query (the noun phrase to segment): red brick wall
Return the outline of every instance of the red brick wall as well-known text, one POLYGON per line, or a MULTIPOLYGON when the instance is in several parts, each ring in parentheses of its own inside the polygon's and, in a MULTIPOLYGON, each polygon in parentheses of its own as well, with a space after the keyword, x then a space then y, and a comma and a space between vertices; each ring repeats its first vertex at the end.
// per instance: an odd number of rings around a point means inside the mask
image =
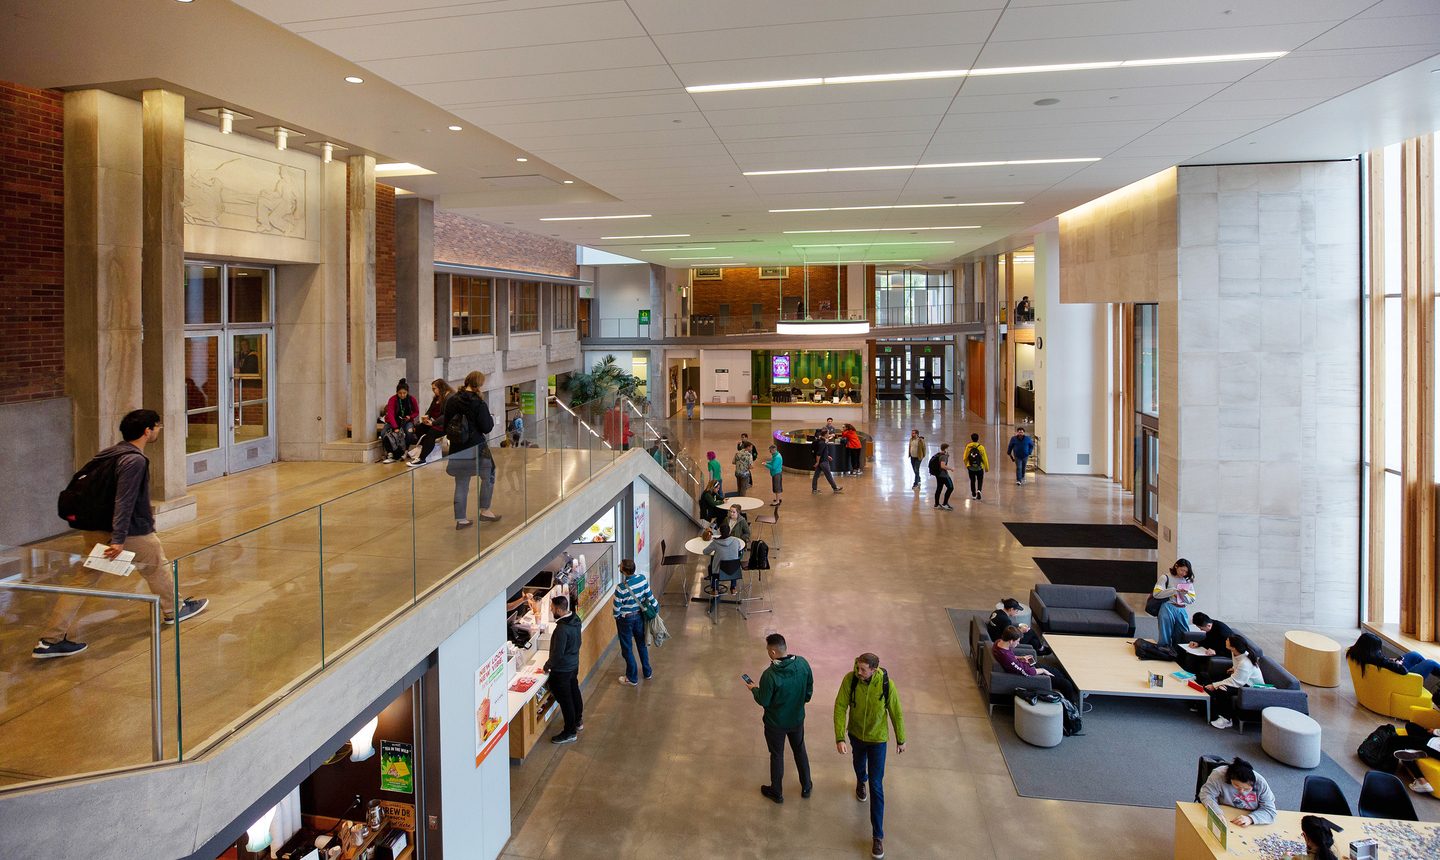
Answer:
MULTIPOLYGON (((805 293, 805 271, 802 267, 790 266, 785 280, 760 279, 758 267, 728 268, 722 271, 723 279, 718 281, 698 280, 693 282, 691 308, 695 315, 717 315, 721 304, 728 304, 731 316, 749 317, 752 303, 759 303, 766 315, 775 313, 777 306, 777 285, 783 296, 783 310, 792 315, 805 293)), ((823 300, 835 307, 838 275, 840 309, 846 309, 845 272, 832 265, 809 267, 809 311, 819 313, 823 300)))
POLYGON ((577 278, 576 245, 558 239, 508 228, 464 216, 436 210, 434 244, 436 261, 507 269, 577 278))
POLYGON ((377 182, 376 192, 376 342, 394 342, 396 338, 396 243, 395 220, 395 188, 377 182))
POLYGON ((0 403, 12 403, 64 396, 63 249, 63 96, 58 92, 32 89, 0 80, 0 403))

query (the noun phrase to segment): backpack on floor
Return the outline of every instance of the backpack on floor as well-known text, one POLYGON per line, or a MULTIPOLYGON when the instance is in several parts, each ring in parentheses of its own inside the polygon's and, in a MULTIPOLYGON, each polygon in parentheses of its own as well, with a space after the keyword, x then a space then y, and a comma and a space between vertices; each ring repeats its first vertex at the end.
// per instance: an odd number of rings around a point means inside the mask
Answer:
POLYGON ((1392 752, 1398 735, 1394 726, 1387 723, 1377 727, 1357 748, 1357 755, 1370 769, 1393 773, 1396 763, 1392 752))
POLYGON ((1076 705, 1061 695, 1060 702, 1063 709, 1062 722, 1062 735, 1067 737, 1082 734, 1083 722, 1080 711, 1076 705))
POLYGON ((929 473, 933 476, 939 476, 943 474, 943 470, 940 463, 940 454, 937 453, 931 457, 928 465, 929 473))
POLYGON ((117 470, 119 456, 95 457, 73 475, 66 487, 59 495, 57 502, 57 513, 72 529, 99 531, 111 531, 113 524, 114 506, 118 483, 117 470))
POLYGON ((750 546, 750 553, 748 569, 753 570, 765 570, 770 569, 768 558, 768 545, 762 540, 757 539, 752 542, 750 546))

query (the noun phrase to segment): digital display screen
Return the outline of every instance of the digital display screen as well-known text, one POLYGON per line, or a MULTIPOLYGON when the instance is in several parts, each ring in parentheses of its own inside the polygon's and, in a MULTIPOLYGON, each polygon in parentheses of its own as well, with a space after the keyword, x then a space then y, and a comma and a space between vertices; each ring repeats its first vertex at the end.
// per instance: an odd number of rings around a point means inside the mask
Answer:
POLYGON ((789 355, 776 355, 772 357, 772 384, 790 384, 791 362, 789 355))

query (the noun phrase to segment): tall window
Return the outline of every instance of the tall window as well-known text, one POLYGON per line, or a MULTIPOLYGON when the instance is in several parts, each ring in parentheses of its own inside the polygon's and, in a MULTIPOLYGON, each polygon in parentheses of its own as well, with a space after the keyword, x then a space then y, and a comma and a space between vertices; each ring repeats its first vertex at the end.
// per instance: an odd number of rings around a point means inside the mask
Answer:
POLYGON ((492 285, 490 278, 454 275, 451 281, 452 335, 457 337, 493 334, 492 285))
POLYGON ((539 330, 538 317, 538 307, 539 285, 535 283, 512 281, 510 287, 510 329, 511 333, 535 332, 539 330))
POLYGON ((952 322, 954 298, 953 270, 921 270, 915 269, 893 270, 876 269, 876 326, 897 325, 920 325, 952 322))
POLYGON ((552 330, 568 330, 576 328, 576 310, 577 288, 572 285, 557 285, 553 287, 552 298, 554 305, 553 313, 552 330))

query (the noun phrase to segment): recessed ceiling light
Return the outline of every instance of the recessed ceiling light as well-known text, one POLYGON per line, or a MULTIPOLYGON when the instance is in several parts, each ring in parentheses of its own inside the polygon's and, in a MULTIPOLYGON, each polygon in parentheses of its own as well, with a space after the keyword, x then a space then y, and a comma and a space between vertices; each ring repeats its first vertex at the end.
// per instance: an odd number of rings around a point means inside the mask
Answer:
MULTIPOLYGON (((859 260, 849 260, 823 261, 824 265, 836 264, 883 263, 910 263, 923 262, 922 258, 908 258, 904 259, 859 260)), ((820 265, 822 261, 815 261, 814 265, 820 265)))
POLYGON ((1097 156, 1077 158, 1038 159, 921 164, 797 169, 752 171, 745 171, 742 175, 749 176, 810 174, 818 173, 878 171, 899 170, 982 167, 992 166, 1079 163, 1087 163, 1101 161, 1097 156))
POLYGON ((364 79, 359 76, 351 75, 344 78, 345 82, 352 84, 364 84, 364 79))
POLYGON ((459 132, 463 130, 463 127, 458 125, 450 125, 447 129, 453 132, 459 132))
POLYGON ((785 234, 850 233, 883 232, 905 232, 949 230, 980 229, 980 225, 967 225, 963 226, 904 227, 866 228, 821 229, 809 230, 793 230, 781 231, 785 234))
POLYGON ((668 252, 691 251, 710 250, 715 250, 717 246, 684 246, 680 247, 658 248, 643 248, 639 250, 642 252, 659 252, 663 251, 668 252))
POLYGON ((177 0, 177 2, 188 4, 189 4, 195 1, 193 0, 177 0))
POLYGON ((883 205, 781 209, 770 209, 769 213, 791 213, 837 211, 857 211, 903 209, 915 209, 969 207, 1022 205, 1024 201, 996 201, 994 202, 959 203, 925 204, 883 205))
POLYGON ((563 184, 574 184, 574 180, 572 180, 566 179, 568 180, 563 180, 563 184))
POLYGON ((388 163, 375 164, 375 174, 393 177, 400 176, 434 175, 434 172, 415 164, 406 162, 388 163))
POLYGON ((797 248, 820 248, 843 247, 900 246, 954 244, 954 240, 935 241, 877 242, 845 243, 799 244, 791 246, 797 248))
POLYGON ((610 236, 602 236, 601 240, 645 239, 680 238, 688 238, 692 234, 655 234, 651 235, 610 236))
POLYGON ((1033 104, 1037 106, 1051 106, 1060 103, 1060 99, 1051 97, 1035 100, 1033 104))
POLYGON ((847 84, 877 83, 986 76, 994 76, 1156 66, 1270 60, 1285 56, 1288 51, 1264 52, 1096 62, 971 69, 958 69, 810 78, 688 86, 687 92, 698 93, 847 84))
POLYGON ((528 158, 524 157, 516 157, 515 160, 516 162, 523 163, 528 162, 528 158))
POLYGON ((538 219, 545 222, 568 221, 610 220, 625 219, 648 218, 653 217, 647 214, 631 214, 627 215, 578 216, 554 217, 547 217, 538 219))

